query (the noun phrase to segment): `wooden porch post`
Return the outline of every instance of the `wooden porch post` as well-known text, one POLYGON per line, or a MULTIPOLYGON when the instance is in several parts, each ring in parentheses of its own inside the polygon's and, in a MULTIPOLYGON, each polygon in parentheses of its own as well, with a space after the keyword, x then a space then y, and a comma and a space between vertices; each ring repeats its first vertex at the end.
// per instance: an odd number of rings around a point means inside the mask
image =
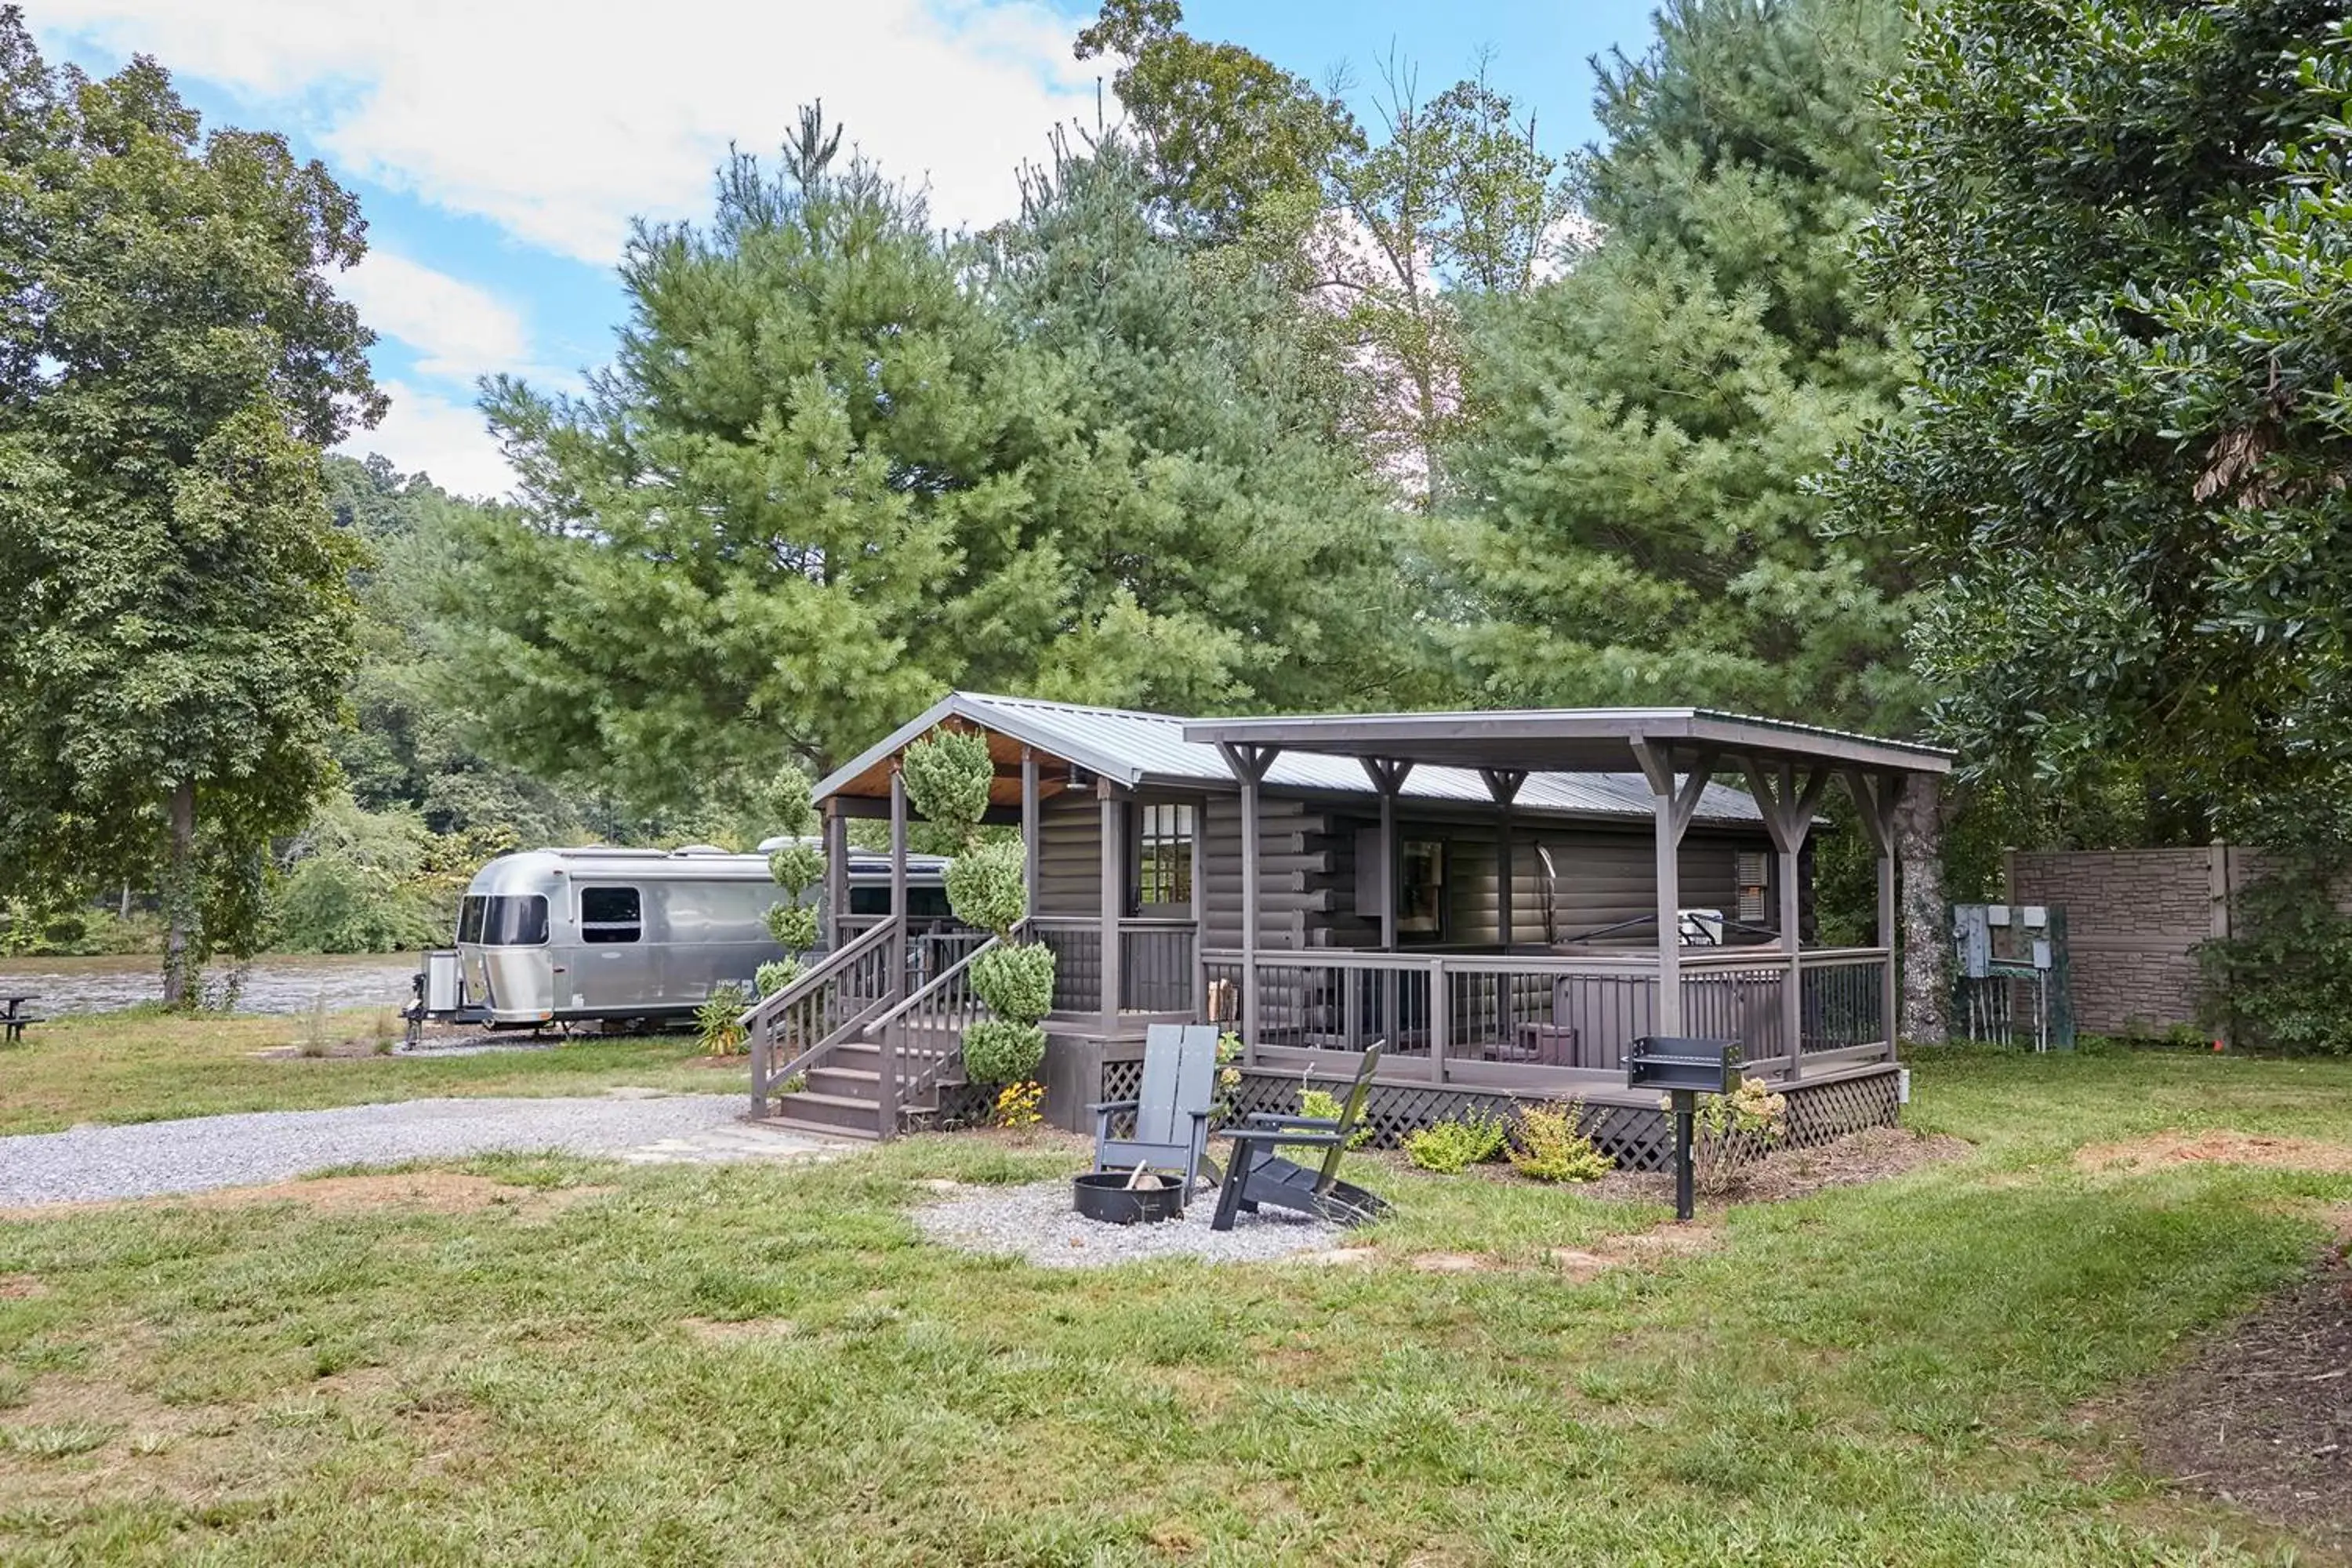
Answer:
MULTIPOLYGON (((898 940, 890 947, 888 996, 894 1004, 906 998, 908 963, 913 948, 913 935, 908 912, 908 807, 901 764, 895 757, 890 765, 890 911, 898 923, 898 940)), ((904 1021, 894 1021, 887 1030, 878 1053, 877 1092, 878 1135, 887 1141, 897 1131, 898 1058, 904 1021)))
POLYGON ((1895 950, 1897 916, 1893 810, 1903 784, 1900 774, 1873 775, 1856 768, 1846 772, 1843 779, 1864 834, 1876 857, 1876 943, 1886 954, 1881 980, 1882 1025, 1888 1061, 1898 1058, 1898 962, 1895 950))
POLYGON ((1206 958, 1206 830, 1209 797, 1202 795, 1194 800, 1189 869, 1189 911, 1192 925, 1192 1015, 1198 1022, 1209 1022, 1209 997, 1206 958))
POLYGON ((1499 809, 1497 820, 1497 866, 1498 937, 1507 955, 1516 935, 1515 885, 1515 800, 1528 775, 1524 770, 1481 769, 1482 777, 1499 809))
POLYGON ((1103 1034, 1107 1039, 1115 1034, 1119 1021, 1121 981, 1120 924, 1124 908, 1125 879, 1125 814, 1121 792, 1106 778, 1098 778, 1097 785, 1100 800, 1099 865, 1101 1008, 1103 1034))
POLYGON ((1041 847, 1041 828, 1039 772, 1036 756, 1033 749, 1024 743, 1021 752, 1021 823, 1024 848, 1024 884, 1029 907, 1034 914, 1038 885, 1041 847))
POLYGON ((822 826, 825 861, 824 900, 825 910, 824 941, 828 951, 837 951, 842 944, 841 922, 849 913, 849 892, 847 821, 836 800, 828 798, 822 805, 822 826))
POLYGON ((1654 748, 1638 737, 1630 743, 1652 790, 1654 825, 1654 879, 1658 927, 1657 944, 1658 992, 1653 1015, 1657 1034, 1670 1037, 1682 1035, 1683 1013, 1680 987, 1678 913, 1679 899, 1678 861, 1679 826, 1676 821, 1676 789, 1670 748, 1654 748))
MULTIPOLYGON (((1401 862, 1397 819, 1397 796, 1412 768, 1412 762, 1365 758, 1360 763, 1379 795, 1382 896, 1381 914, 1381 948, 1392 954, 1399 950, 1399 887, 1401 862)), ((1402 1049, 1402 975, 1393 964, 1381 970, 1381 1016, 1378 1037, 1387 1037, 1391 1052, 1402 1049)), ((1350 1048, 1361 1049, 1366 1042, 1359 1038, 1350 1017, 1350 1048)), ((1443 1005, 1442 988, 1431 997, 1433 1010, 1443 1005)), ((1442 1071, 1442 1061, 1433 1054, 1430 1064, 1433 1073, 1442 1071)), ((1349 980, 1351 1003, 1355 987, 1352 975, 1349 980)))
POLYGON ((1259 785, 1278 753, 1278 749, 1222 742, 1218 749, 1241 785, 1241 910, 1244 960, 1242 1026, 1248 1059, 1254 1062, 1258 1046, 1260 1023, 1260 985, 1256 961, 1259 944, 1259 785))
POLYGON ((1781 1011, 1789 1081, 1801 1078, 1803 1009, 1799 874, 1801 852, 1809 835, 1811 816, 1829 777, 1828 768, 1816 766, 1800 787, 1794 763, 1783 761, 1769 774, 1761 763, 1752 757, 1742 761, 1776 851, 1780 939, 1786 956, 1781 1011))
POLYGON ((1637 735, 1628 742, 1653 792, 1655 826, 1655 895, 1657 902, 1659 976, 1655 1032, 1663 1037, 1678 1037, 1685 1027, 1679 958, 1679 883, 1678 847, 1717 764, 1717 753, 1712 750, 1700 750, 1685 779, 1677 785, 1671 745, 1654 744, 1637 735))

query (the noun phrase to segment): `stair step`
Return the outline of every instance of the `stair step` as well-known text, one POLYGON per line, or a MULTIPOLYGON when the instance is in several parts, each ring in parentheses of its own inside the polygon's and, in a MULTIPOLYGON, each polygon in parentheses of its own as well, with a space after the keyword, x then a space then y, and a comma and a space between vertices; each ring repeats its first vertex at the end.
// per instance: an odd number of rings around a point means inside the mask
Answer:
POLYGON ((814 1123, 871 1136, 878 1134, 878 1104, 874 1100, 803 1089, 779 1098, 780 1115, 795 1121, 814 1123))
POLYGON ((877 1130, 872 1124, 862 1128, 845 1127, 826 1122, 814 1121, 784 1115, 772 1115, 761 1120, 759 1124, 836 1140, 878 1141, 877 1130))
POLYGON ((856 1100, 869 1106, 878 1103, 879 1072, 874 1069, 828 1065, 810 1069, 806 1075, 807 1090, 856 1100))

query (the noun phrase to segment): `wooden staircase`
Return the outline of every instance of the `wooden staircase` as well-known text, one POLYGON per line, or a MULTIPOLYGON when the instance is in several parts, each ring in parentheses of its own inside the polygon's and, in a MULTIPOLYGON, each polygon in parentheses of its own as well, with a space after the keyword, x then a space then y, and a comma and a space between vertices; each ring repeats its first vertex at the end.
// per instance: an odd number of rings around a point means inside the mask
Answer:
POLYGON ((969 965, 994 942, 988 941, 913 994, 905 995, 908 956, 898 920, 876 926, 824 960, 788 987, 741 1015, 752 1046, 752 1116, 775 1125, 833 1138, 882 1139, 896 1135, 908 1120, 937 1114, 940 1089, 961 1082, 961 1043, 963 1026, 989 1015, 969 986, 969 965))

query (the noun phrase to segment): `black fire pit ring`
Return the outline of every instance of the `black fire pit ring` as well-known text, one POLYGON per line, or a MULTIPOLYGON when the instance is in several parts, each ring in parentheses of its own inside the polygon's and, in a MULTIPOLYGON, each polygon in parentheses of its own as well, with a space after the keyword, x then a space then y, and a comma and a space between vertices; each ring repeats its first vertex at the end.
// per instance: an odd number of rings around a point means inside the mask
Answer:
POLYGON ((1088 1220, 1118 1225, 1162 1222, 1180 1218, 1183 1212, 1181 1179, 1163 1180, 1165 1184, 1129 1189, 1131 1172, 1111 1171, 1080 1174, 1073 1179, 1076 1211, 1088 1220))

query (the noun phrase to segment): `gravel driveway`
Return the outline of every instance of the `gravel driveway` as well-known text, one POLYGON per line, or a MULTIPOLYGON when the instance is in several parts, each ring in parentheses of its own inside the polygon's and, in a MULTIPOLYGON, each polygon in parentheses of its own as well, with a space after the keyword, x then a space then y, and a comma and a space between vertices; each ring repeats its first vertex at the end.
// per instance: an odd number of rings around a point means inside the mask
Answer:
POLYGON ((281 1181, 332 1166, 389 1163, 504 1151, 558 1151, 655 1163, 828 1156, 844 1147, 810 1137, 743 1124, 741 1095, 621 1095, 595 1098, 499 1098, 437 1099, 318 1110, 232 1114, 108 1127, 82 1127, 58 1133, 0 1137, 0 1206, 141 1196, 281 1181))

